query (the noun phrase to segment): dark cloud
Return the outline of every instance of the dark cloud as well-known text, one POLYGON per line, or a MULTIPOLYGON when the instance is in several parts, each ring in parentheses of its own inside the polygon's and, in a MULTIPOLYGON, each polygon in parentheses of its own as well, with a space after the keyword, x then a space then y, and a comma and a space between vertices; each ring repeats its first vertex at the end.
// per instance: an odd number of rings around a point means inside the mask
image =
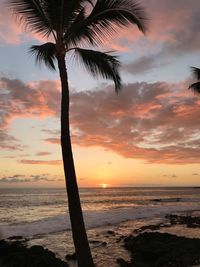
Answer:
MULTIPOLYGON (((132 46, 131 42, 128 43, 129 49, 134 52, 135 47, 139 47, 139 52, 142 49, 143 54, 133 61, 125 64, 122 67, 123 70, 131 74, 141 74, 150 71, 155 68, 159 68, 174 62, 174 57, 177 59, 193 53, 200 53, 200 45, 199 47, 200 39, 199 27, 200 7, 200 1, 198 0, 185 1, 181 0, 161 0, 163 1, 151 0, 150 6, 148 0, 143 0, 144 6, 148 6, 148 13, 150 17, 149 30, 146 36, 141 36, 134 40, 134 47, 132 46)), ((130 28, 124 37, 126 39, 126 35, 130 35, 130 28)))
POLYGON ((1 178, 0 179, 0 183, 17 183, 30 182, 30 180, 26 178, 23 179, 19 178, 5 177, 1 178))
POLYGON ((133 74, 138 74, 150 71, 154 68, 158 67, 157 59, 157 55, 152 55, 154 56, 143 56, 138 59, 135 61, 131 63, 125 64, 122 65, 122 70, 128 73, 133 74))
POLYGON ((23 150, 23 146, 20 144, 18 139, 17 139, 13 136, 7 133, 7 130, 5 129, 1 130, 0 128, 0 149, 11 150, 11 151, 14 150, 21 150, 19 151, 23 150))
POLYGON ((28 176, 16 174, 17 175, 10 176, 6 176, 0 177, 0 183, 29 183, 43 181, 52 182, 60 180, 58 179, 52 178, 48 178, 51 177, 51 176, 47 174, 35 175, 28 176))
POLYGON ((182 0, 163 0, 158 2, 157 0, 151 0, 151 6, 148 0, 144 0, 144 5, 148 6, 148 11, 151 16, 151 20, 149 30, 148 37, 156 41, 160 44, 161 43, 169 45, 169 48, 176 50, 176 52, 186 53, 190 53, 193 51, 199 51, 199 43, 200 39, 199 28, 200 3, 199 0, 184 1, 182 0))

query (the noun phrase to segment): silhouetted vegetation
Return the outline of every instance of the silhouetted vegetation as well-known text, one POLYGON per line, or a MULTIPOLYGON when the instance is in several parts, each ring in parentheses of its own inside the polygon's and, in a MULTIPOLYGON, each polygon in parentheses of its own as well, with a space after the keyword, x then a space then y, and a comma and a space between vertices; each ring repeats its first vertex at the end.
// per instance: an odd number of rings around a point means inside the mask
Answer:
POLYGON ((191 68, 194 76, 197 81, 197 82, 194 83, 189 86, 189 89, 193 90, 194 93, 200 94, 200 69, 195 67, 193 67, 191 68))
POLYGON ((70 137, 69 116, 69 88, 65 57, 67 53, 73 53, 76 58, 79 59, 93 76, 112 80, 114 82, 116 93, 121 89, 121 79, 119 73, 119 67, 120 63, 117 57, 107 53, 81 48, 84 43, 97 46, 103 43, 105 39, 109 38, 116 33, 116 27, 124 27, 130 24, 136 25, 140 31, 145 32, 147 22, 144 10, 136 1, 130 0, 99 0, 95 1, 89 0, 59 0, 55 1, 45 0, 9 0, 10 5, 26 27, 33 32, 55 41, 39 45, 33 45, 30 50, 36 57, 36 63, 45 63, 48 68, 52 70, 56 69, 55 62, 57 60, 61 83, 61 92, 62 96, 61 105, 61 142, 66 184, 70 217, 75 248, 79 267, 92 267, 94 266, 88 242, 84 224, 77 184, 73 157, 70 137))

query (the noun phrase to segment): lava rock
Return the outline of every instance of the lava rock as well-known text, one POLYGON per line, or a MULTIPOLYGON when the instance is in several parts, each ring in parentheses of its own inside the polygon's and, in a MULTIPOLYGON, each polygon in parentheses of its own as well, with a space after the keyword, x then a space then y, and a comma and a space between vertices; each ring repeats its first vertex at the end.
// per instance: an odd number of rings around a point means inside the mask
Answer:
POLYGON ((65 262, 57 258, 54 253, 50 251, 47 249, 45 249, 41 246, 33 246, 29 248, 28 248, 24 242, 18 241, 11 241, 1 240, 0 243, 0 266, 7 267, 62 267, 69 267, 69 265, 65 262))
POLYGON ((166 215, 166 218, 170 221, 171 225, 177 225, 177 224, 181 225, 185 225, 189 228, 200 228, 200 217, 190 216, 181 216, 183 215, 169 214, 171 215, 166 215))
POLYGON ((118 263, 120 267, 131 267, 134 265, 132 265, 124 260, 125 259, 119 258, 117 258, 117 263, 118 263))
POLYGON ((138 266, 159 267, 188 267, 200 263, 200 239, 196 239, 181 237, 165 233, 151 232, 149 233, 144 233, 137 236, 130 236, 125 239, 125 246, 131 253, 131 262, 134 267, 138 266))
POLYGON ((76 253, 75 252, 72 254, 67 254, 65 257, 66 260, 71 261, 72 260, 73 261, 77 260, 76 253))
POLYGON ((114 236, 115 236, 115 232, 111 230, 109 230, 108 229, 107 234, 114 236))

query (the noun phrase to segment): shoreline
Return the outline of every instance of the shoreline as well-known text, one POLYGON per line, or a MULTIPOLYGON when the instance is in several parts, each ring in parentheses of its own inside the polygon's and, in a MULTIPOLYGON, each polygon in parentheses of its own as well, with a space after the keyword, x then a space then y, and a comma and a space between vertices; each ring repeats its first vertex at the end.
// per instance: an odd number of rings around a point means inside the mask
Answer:
MULTIPOLYGON (((144 220, 146 219, 141 219, 133 221, 126 221, 119 224, 103 226, 91 229, 88 230, 88 236, 94 259, 98 267, 104 267, 111 266, 113 267, 126 266, 125 263, 130 264, 131 256, 129 251, 124 248, 124 241, 127 237, 134 236, 139 236, 145 233, 153 233, 158 232, 161 234, 167 233, 173 235, 182 236, 186 238, 200 238, 200 210, 189 212, 182 212, 169 214, 164 218, 159 217, 152 219, 144 220), (197 218, 195 222, 190 220, 193 217, 197 218), (121 263, 119 259, 122 259, 121 263), (189 221, 190 223, 188 228, 189 221)), ((56 256, 62 260, 65 260, 66 254, 73 255, 74 251, 71 234, 70 231, 65 232, 61 231, 59 232, 53 233, 46 235, 40 235, 32 237, 27 241, 28 248, 35 245, 44 247, 54 252, 56 256)), ((76 267, 76 262, 72 260, 68 260, 69 267, 76 267)), ((129 266, 135 266, 134 264, 129 266)))

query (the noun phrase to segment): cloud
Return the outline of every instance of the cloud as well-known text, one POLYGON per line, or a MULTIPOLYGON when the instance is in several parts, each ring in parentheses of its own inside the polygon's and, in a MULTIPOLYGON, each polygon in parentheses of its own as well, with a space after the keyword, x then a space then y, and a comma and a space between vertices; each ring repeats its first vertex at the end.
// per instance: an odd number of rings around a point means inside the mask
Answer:
POLYGON ((18 139, 17 139, 13 136, 9 134, 4 130, 1 130, 0 128, 0 149, 11 150, 11 151, 15 150, 19 150, 19 151, 23 150, 23 146, 20 144, 18 139))
POLYGON ((145 72, 150 70, 156 66, 155 63, 155 57, 153 56, 145 56, 141 57, 135 61, 131 63, 125 64, 123 66, 123 70, 129 73, 133 74, 137 74, 145 72))
POLYGON ((48 38, 43 38, 43 36, 38 33, 34 33, 30 31, 30 27, 29 30, 18 17, 17 19, 16 13, 15 15, 13 11, 7 4, 6 1, 2 0, 0 4, 1 13, 0 14, 0 45, 13 44, 17 45, 24 42, 34 39, 38 40, 39 41, 43 41, 47 39, 48 38))
MULTIPOLYGON (((146 36, 139 32, 136 26, 132 26, 117 30, 117 34, 105 42, 105 47, 115 49, 118 51, 126 51, 128 50, 133 51, 133 47, 135 48, 139 47, 143 50, 147 51, 147 53, 154 51, 164 45, 166 52, 170 54, 176 53, 183 54, 192 52, 199 51, 199 47, 200 37, 198 33, 199 25, 200 1, 196 0, 185 1, 181 0, 164 0, 160 1, 156 0, 152 0, 150 5, 148 0, 144 0, 140 3, 145 7, 149 20, 149 29, 146 36)), ((1 3, 0 6, 1 10, 0 19, 0 38, 1 44, 10 43, 19 43, 31 38, 38 39, 40 42, 42 37, 35 34, 31 34, 30 31, 25 31, 16 21, 14 16, 12 16, 12 11, 1 3)))
POLYGON ((37 82, 25 83, 17 79, 10 79, 3 76, 0 80, 0 144, 1 142, 0 148, 6 150, 23 150, 24 146, 20 145, 19 140, 9 134, 9 127, 11 122, 16 118, 35 118, 42 119, 50 117, 56 117, 59 115, 60 99, 60 91, 59 87, 60 83, 57 81, 41 81, 37 82))
MULTIPOLYGON (((184 57, 193 53, 199 53, 200 49, 199 42, 200 44, 199 24, 200 8, 200 4, 199 0, 184 1, 180 0, 172 1, 174 0, 161 0, 163 1, 151 0, 150 6, 148 0, 143 0, 143 5, 145 6, 150 19, 149 22, 149 30, 145 36, 138 33, 132 26, 120 32, 120 36, 115 38, 115 44, 118 43, 122 48, 119 50, 129 52, 129 63, 124 64, 123 69, 129 73, 134 74, 139 74, 144 73, 152 69, 174 62, 174 57, 184 57), (135 61, 130 62, 131 57, 133 57, 135 61), (135 59, 135 54, 138 57, 135 59)), ((108 45, 112 45, 112 41, 108 45)))
POLYGON ((47 156, 52 154, 49 152, 41 151, 43 152, 40 152, 36 153, 36 156, 47 156))
POLYGON ((5 128, 9 125, 11 121, 17 117, 24 117, 24 116, 32 118, 40 118, 56 116, 59 114, 59 107, 58 103, 60 102, 59 82, 55 81, 41 81, 37 82, 27 83, 26 84, 19 80, 15 79, 9 79, 4 77, 0 79, 0 93, 1 99, 0 104, 1 108, 0 113, 0 127, 5 128))
MULTIPOLYGON (((172 84, 167 82, 145 83, 131 83, 124 85, 123 89, 117 97, 112 86, 103 86, 103 88, 96 91, 74 92, 71 95, 70 118, 72 129, 72 139, 74 144, 81 146, 100 146, 107 150, 112 151, 124 157, 129 158, 141 159, 149 163, 183 164, 196 163, 200 163, 200 154, 199 150, 200 140, 200 118, 199 114, 200 110, 200 101, 198 97, 193 95, 193 93, 186 90, 188 86, 188 81, 172 84)), ((57 82, 51 81, 42 81, 25 84, 18 80, 11 80, 3 78, 0 83, 3 99, 3 110, 1 114, 2 123, 2 127, 8 127, 10 123, 14 118, 19 117, 23 118, 25 113, 29 117, 41 118, 54 117, 59 117, 60 95, 57 82)), ((59 144, 60 131, 53 131, 47 129, 43 131, 46 135, 45 141, 54 144, 59 144)), ((22 159, 19 163, 28 164, 61 164, 60 160, 28 160, 22 159)))
POLYGON ((178 176, 175 174, 170 174, 166 175, 166 174, 162 176, 167 177, 176 178, 178 176))
POLYGON ((29 160, 21 159, 23 160, 19 160, 18 162, 24 164, 39 165, 58 165, 62 164, 62 161, 60 160, 29 160))
POLYGON ((200 122, 199 114, 200 106, 200 101, 191 93, 186 91, 186 83, 172 84, 158 82, 156 83, 137 83, 127 84, 117 97, 110 86, 101 91, 91 92, 80 92, 72 96, 71 113, 71 119, 72 125, 76 132, 72 138, 74 143, 83 146, 100 146, 117 153, 127 158, 131 158, 142 159, 150 163, 184 164, 189 163, 199 163, 199 145, 200 141, 199 136, 200 132, 199 128, 200 122))
POLYGON ((18 178, 6 177, 2 177, 4 178, 0 178, 0 183, 17 183, 30 182, 30 180, 26 178, 22 179, 18 178))
POLYGON ((60 144, 60 139, 59 139, 55 137, 56 138, 49 138, 43 139, 47 142, 53 144, 60 144))
POLYGON ((50 177, 52 176, 48 174, 34 175, 32 175, 28 176, 16 174, 17 175, 9 176, 4 176, 0 177, 0 183, 27 183, 38 182, 42 181, 51 182, 59 181, 62 179, 58 179, 54 177, 50 177))
POLYGON ((20 37, 21 31, 20 27, 17 27, 20 25, 17 25, 11 15, 11 11, 2 3, 0 5, 1 10, 0 17, 0 43, 1 45, 7 43, 16 44, 20 43, 20 37))

